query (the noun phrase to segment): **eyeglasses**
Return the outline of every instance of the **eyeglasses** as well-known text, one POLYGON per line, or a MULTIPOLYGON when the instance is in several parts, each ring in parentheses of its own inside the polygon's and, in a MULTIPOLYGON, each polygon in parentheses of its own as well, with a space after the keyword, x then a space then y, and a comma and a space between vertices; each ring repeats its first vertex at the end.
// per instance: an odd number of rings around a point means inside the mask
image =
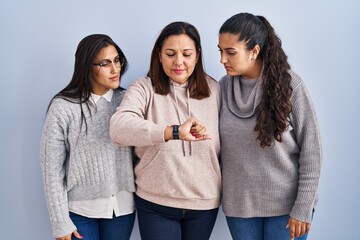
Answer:
POLYGON ((126 60, 122 57, 119 56, 117 57, 112 61, 110 60, 103 60, 98 63, 94 63, 93 65, 95 65, 105 69, 111 69, 113 63, 116 68, 120 68, 124 65, 125 61, 126 60))

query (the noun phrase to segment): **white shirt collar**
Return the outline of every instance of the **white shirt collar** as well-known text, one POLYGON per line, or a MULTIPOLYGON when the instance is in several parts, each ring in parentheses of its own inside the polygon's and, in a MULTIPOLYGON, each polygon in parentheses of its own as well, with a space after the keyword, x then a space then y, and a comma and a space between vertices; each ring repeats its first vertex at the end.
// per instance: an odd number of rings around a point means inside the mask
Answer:
POLYGON ((96 104, 98 100, 102 97, 109 102, 111 102, 111 101, 113 94, 113 89, 108 89, 110 90, 103 95, 102 96, 94 94, 95 93, 91 93, 91 96, 94 103, 96 104))

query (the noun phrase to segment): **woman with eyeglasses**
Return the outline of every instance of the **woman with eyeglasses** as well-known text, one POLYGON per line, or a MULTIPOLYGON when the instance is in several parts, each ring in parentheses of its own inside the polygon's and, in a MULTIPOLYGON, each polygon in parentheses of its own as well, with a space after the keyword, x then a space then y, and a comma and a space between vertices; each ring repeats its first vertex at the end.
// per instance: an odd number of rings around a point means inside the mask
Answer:
POLYGON ((116 145, 111 142, 109 135, 109 126, 110 118, 121 101, 125 92, 120 86, 120 79, 127 69, 127 60, 121 49, 108 35, 94 34, 83 38, 78 45, 75 56, 75 64, 73 76, 70 82, 66 87, 53 97, 49 105, 41 139, 41 164, 43 175, 46 198, 54 237, 58 240, 83 239, 90 240, 101 240, 129 239, 133 228, 135 213, 133 194, 134 190, 133 165, 133 156, 131 148, 116 145))
POLYGON ((203 69, 202 52, 199 33, 193 25, 183 22, 173 22, 166 26, 161 32, 156 41, 152 51, 150 67, 147 77, 140 78, 129 87, 119 108, 111 119, 110 132, 111 139, 115 142, 124 145, 133 145, 137 156, 139 160, 135 168, 136 182, 137 187, 135 199, 141 237, 147 240, 167 240, 171 239, 208 240, 211 234, 217 215, 220 199, 221 177, 218 158, 220 147, 218 129, 218 116, 220 104, 220 89, 218 83, 207 75, 203 69))
POLYGON ((317 192, 321 168, 322 154, 320 133, 314 108, 304 83, 300 77, 292 71, 282 48, 281 43, 273 28, 266 18, 248 13, 239 13, 226 20, 219 30, 219 48, 221 55, 221 62, 228 73, 220 81, 222 93, 222 105, 220 115, 220 127, 223 188, 222 202, 228 225, 233 239, 272 240, 306 239, 311 223, 314 209, 318 201, 317 192))

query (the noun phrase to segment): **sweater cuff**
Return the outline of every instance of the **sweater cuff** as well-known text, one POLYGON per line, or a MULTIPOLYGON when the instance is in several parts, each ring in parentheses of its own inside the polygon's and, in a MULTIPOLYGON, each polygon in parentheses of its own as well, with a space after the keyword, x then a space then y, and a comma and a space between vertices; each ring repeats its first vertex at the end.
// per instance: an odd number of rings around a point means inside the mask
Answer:
POLYGON ((70 234, 76 230, 77 230, 76 226, 73 223, 69 217, 68 221, 64 222, 60 222, 54 223, 52 224, 53 232, 53 236, 56 238, 62 237, 66 236, 70 234))
POLYGON ((310 223, 312 222, 312 218, 314 207, 313 205, 310 209, 309 207, 294 206, 292 210, 291 209, 290 217, 294 218, 295 219, 304 222, 310 223))

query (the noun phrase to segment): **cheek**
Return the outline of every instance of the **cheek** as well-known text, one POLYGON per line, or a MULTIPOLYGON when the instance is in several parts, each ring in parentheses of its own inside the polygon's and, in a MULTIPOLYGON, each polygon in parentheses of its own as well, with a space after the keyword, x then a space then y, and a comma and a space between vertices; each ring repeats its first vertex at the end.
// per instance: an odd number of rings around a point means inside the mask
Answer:
POLYGON ((197 59, 195 58, 196 59, 191 59, 185 62, 187 68, 190 69, 194 69, 197 63, 197 59))
POLYGON ((162 66, 164 69, 169 68, 170 64, 171 66, 169 59, 163 57, 163 58, 158 59, 160 60, 161 67, 162 66))
POLYGON ((247 66, 249 61, 248 60, 246 56, 239 58, 235 60, 235 64, 240 67, 243 68, 247 66))
POLYGON ((99 77, 100 73, 100 71, 98 70, 93 69, 91 73, 91 77, 94 79, 99 77))
POLYGON ((101 82, 106 81, 107 77, 105 73, 100 71, 94 71, 92 74, 92 81, 99 82, 101 82))

